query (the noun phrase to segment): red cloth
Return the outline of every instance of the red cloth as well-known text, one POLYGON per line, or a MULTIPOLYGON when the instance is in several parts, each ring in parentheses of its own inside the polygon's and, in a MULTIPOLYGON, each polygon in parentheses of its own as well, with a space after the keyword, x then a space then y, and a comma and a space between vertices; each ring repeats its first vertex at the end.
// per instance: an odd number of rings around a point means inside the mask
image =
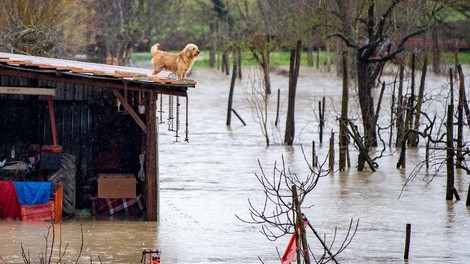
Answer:
POLYGON ((21 209, 14 184, 12 181, 0 181, 0 219, 6 218, 11 219, 21 220, 21 209))
MULTIPOLYGON (((296 257, 297 250, 296 239, 296 233, 292 234, 292 235, 287 247, 281 260, 281 263, 284 264, 288 264, 294 261, 296 257)), ((306 221, 304 221, 304 227, 309 223, 306 221)), ((300 234, 300 228, 298 228, 298 234, 300 234)))

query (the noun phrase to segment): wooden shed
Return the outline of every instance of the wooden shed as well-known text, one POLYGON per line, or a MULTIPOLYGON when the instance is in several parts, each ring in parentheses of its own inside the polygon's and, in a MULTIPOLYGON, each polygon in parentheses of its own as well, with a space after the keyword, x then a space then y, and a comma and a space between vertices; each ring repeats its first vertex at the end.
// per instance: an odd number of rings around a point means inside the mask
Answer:
MULTIPOLYGON (((144 202, 143 218, 150 221, 158 221, 158 174, 158 121, 162 98, 167 102, 177 102, 174 107, 168 103, 168 122, 180 116, 174 116, 174 112, 186 114, 186 119, 182 122, 186 128, 182 134, 187 138, 188 88, 194 88, 196 83, 190 80, 178 81, 170 79, 167 71, 156 76, 148 69, 125 67, 5 53, 0 53, 0 162, 2 154, 8 160, 28 158, 22 152, 31 151, 31 146, 41 146, 41 167, 37 176, 43 181, 54 169, 54 155, 59 153, 73 156, 76 167, 76 198, 78 206, 88 206, 89 196, 97 196, 96 184, 101 175, 129 175, 136 177, 135 187, 144 202)), ((172 128, 178 133, 180 120, 176 120, 176 128, 172 128)))

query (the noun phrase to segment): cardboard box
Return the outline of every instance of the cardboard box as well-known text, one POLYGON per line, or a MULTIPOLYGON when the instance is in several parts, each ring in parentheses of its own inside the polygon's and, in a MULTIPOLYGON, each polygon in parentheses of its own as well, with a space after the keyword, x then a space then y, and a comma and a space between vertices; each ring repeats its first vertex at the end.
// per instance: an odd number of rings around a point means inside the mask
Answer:
POLYGON ((136 180, 133 174, 100 174, 98 178, 98 198, 136 198, 136 180))

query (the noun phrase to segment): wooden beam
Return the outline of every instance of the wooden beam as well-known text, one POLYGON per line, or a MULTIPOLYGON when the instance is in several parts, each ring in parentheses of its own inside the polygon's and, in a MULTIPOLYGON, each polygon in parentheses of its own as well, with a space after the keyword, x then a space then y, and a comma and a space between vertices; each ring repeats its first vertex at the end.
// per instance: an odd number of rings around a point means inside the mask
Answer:
POLYGON ((118 90, 114 89, 113 88, 113 93, 116 97, 121 103, 125 109, 131 116, 135 121, 140 128, 141 128, 144 133, 147 133, 147 129, 146 126, 142 120, 134 110, 123 97, 118 90))
POLYGON ((24 87, 4 86, 0 86, 0 94, 7 94, 28 95, 38 95, 51 96, 55 96, 56 94, 56 90, 52 88, 46 88, 28 87, 24 87))
POLYGON ((157 99, 155 93, 151 92, 150 93, 147 104, 147 111, 146 115, 147 119, 147 125, 146 144, 145 169, 146 173, 145 192, 146 214, 146 221, 158 221, 158 194, 159 190, 158 181, 158 138, 156 120, 156 101, 157 99))
POLYGON ((58 140, 56 126, 55 116, 52 98, 52 96, 47 95, 45 97, 48 102, 49 113, 50 115, 50 120, 51 130, 53 142, 53 146, 58 146, 58 140))

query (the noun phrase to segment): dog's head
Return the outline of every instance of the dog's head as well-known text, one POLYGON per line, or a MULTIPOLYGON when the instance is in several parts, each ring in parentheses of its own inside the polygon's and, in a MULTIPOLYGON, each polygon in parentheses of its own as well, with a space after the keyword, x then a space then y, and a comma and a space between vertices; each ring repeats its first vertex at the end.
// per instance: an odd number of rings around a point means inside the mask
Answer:
POLYGON ((194 44, 190 43, 191 44, 187 44, 183 50, 185 54, 189 57, 194 58, 198 56, 200 52, 198 46, 194 44))

